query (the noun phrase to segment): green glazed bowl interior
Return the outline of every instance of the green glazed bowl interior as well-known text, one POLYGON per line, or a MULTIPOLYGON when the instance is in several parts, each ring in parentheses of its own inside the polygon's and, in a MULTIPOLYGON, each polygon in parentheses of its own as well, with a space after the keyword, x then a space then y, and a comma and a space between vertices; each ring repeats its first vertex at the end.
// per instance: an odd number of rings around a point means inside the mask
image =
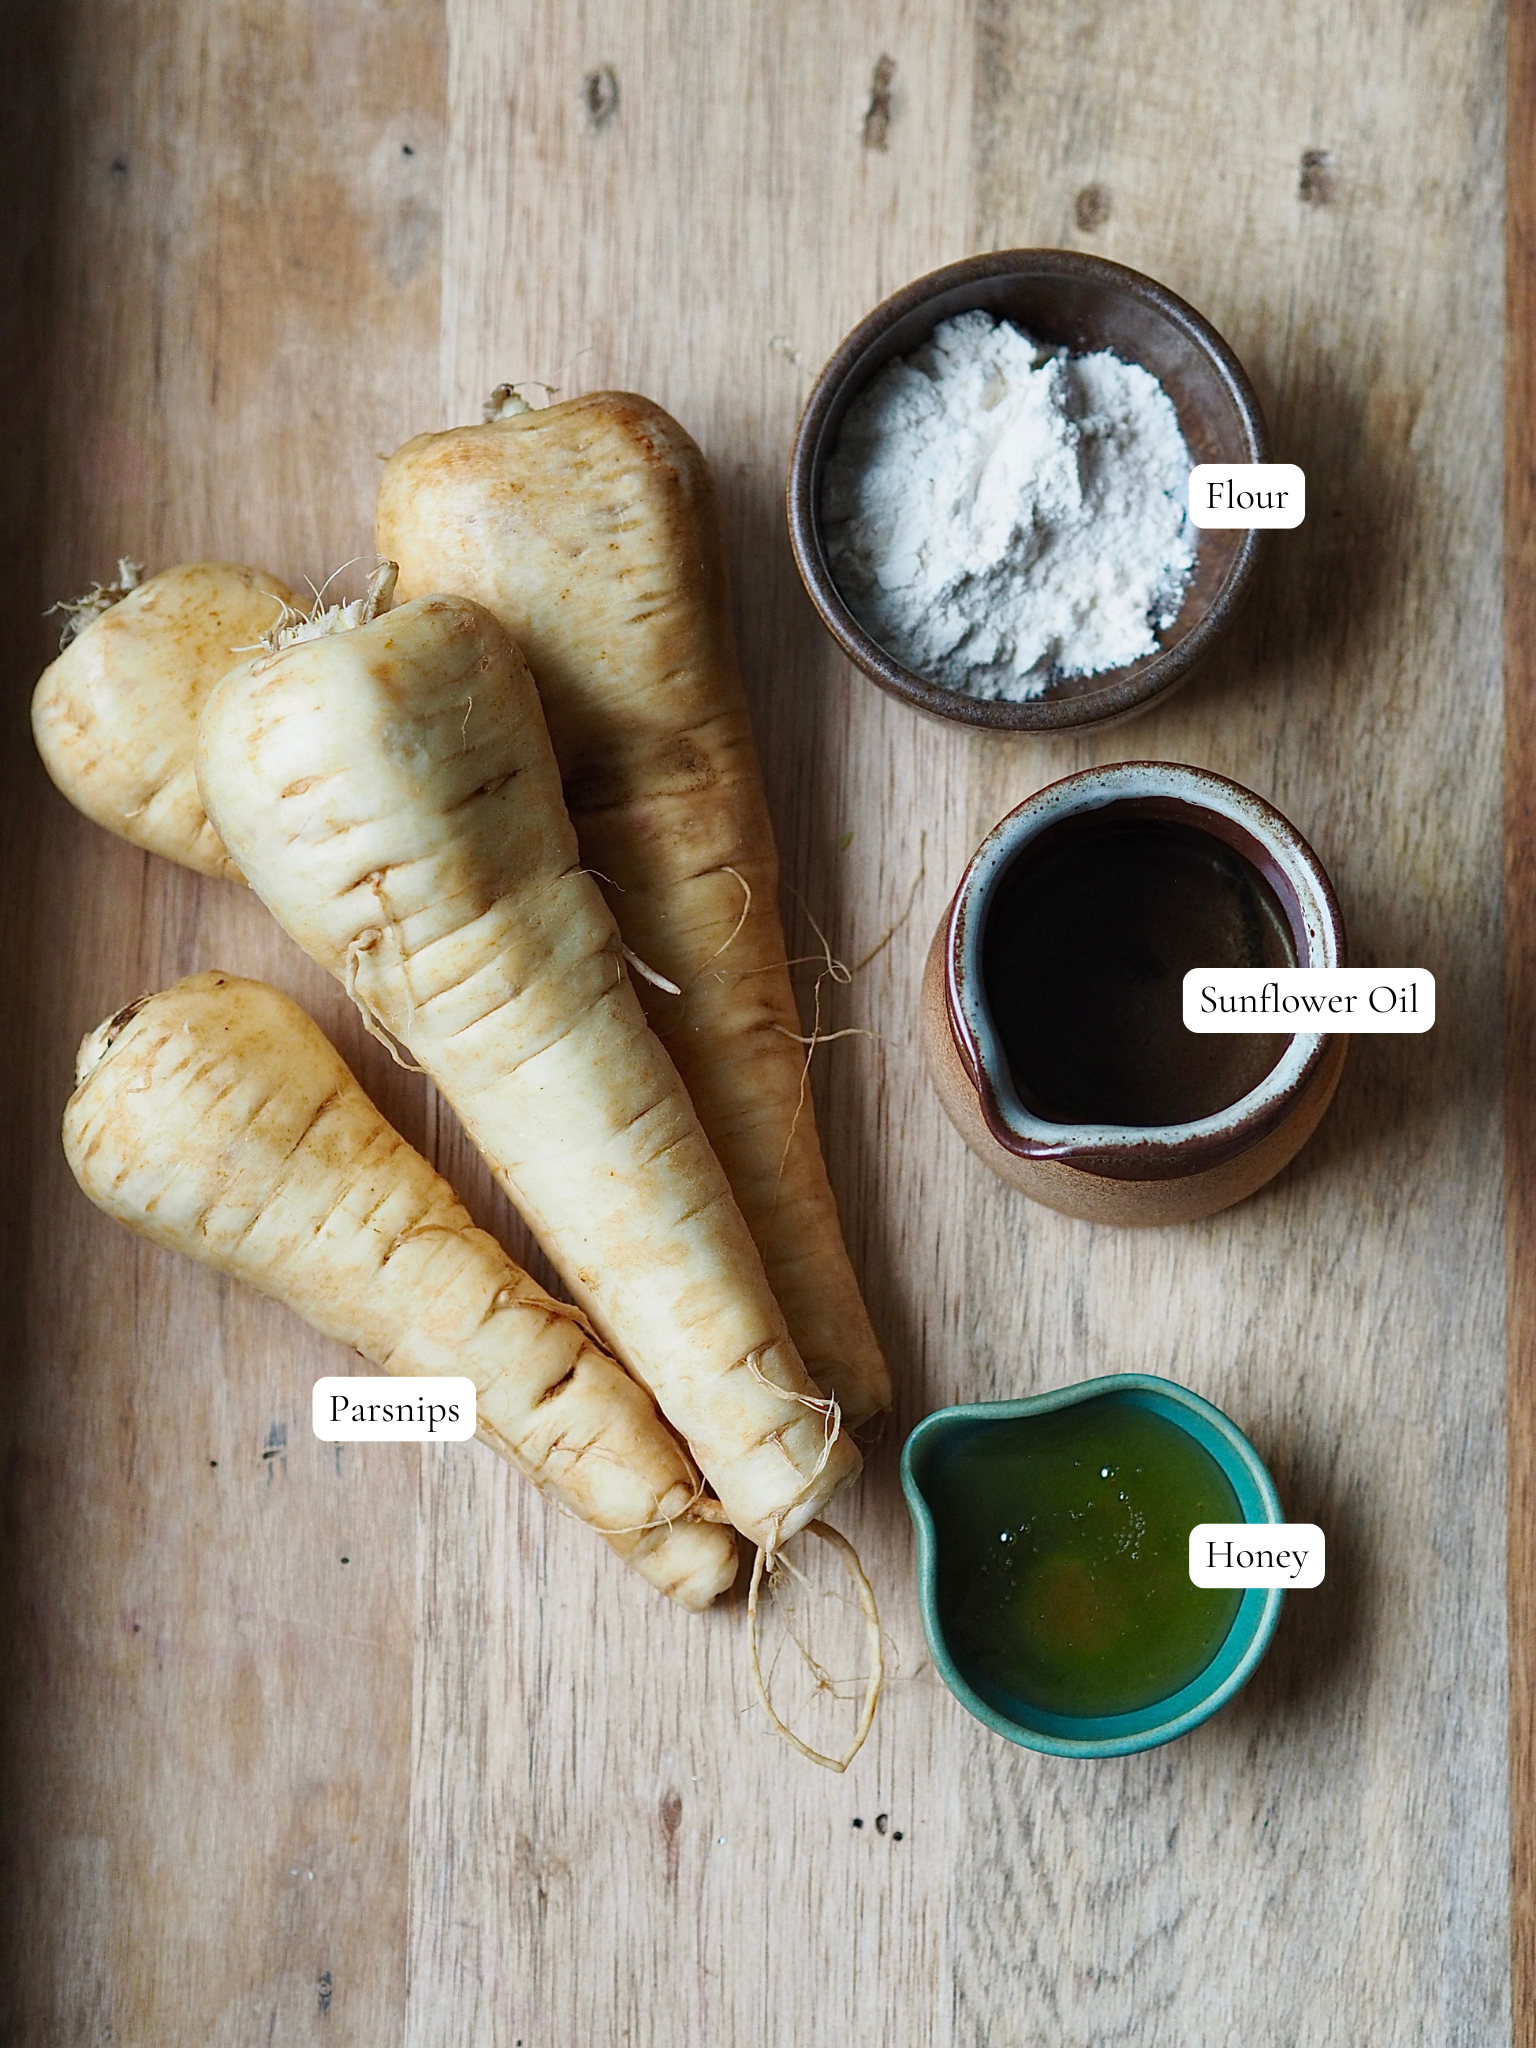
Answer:
POLYGON ((955 1450, 988 1428, 1106 1397, 1148 1408, 1183 1429, 1215 1460, 1235 1493, 1244 1522, 1278 1523, 1285 1518, 1273 1483, 1252 1445, 1219 1409, 1176 1383, 1151 1374, 1108 1375, 1025 1399, 947 1407, 925 1417, 906 1439, 901 1462, 902 1483, 917 1534, 920 1604, 930 1655, 949 1689, 976 1718, 1007 1740, 1050 1754, 1084 1758, 1117 1756, 1159 1746, 1195 1728, 1234 1696, 1256 1669, 1273 1635, 1284 1595, 1279 1589, 1247 1589, 1220 1650, 1198 1676, 1175 1693, 1133 1712, 1109 1716, 1074 1716, 1044 1711, 972 1672, 951 1652, 938 1593, 938 1538, 927 1489, 955 1450))

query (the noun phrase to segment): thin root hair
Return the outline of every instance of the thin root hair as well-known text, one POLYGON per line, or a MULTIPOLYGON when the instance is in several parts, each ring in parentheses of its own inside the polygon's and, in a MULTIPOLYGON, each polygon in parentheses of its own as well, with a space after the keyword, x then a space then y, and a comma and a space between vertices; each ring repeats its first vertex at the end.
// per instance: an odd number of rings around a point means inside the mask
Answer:
MULTIPOLYGON (((864 1617, 870 1653, 870 1665, 860 1717, 849 1745, 837 1757, 813 1748, 791 1730, 773 1706, 761 1666, 758 1635, 758 1604, 765 1571, 771 1575, 778 1559, 760 1548, 756 1551, 748 1596, 748 1636, 749 1664, 755 1693, 775 1733, 810 1761, 841 1774, 857 1754, 869 1732, 884 1681, 884 1657, 882 1633, 873 1590, 858 1554, 848 1539, 821 1520, 807 1524, 807 1531, 837 1551, 855 1585, 864 1617)), ((817 1679, 813 1694, 825 1690, 837 1696, 836 1683, 808 1653, 791 1628, 786 1630, 817 1679)))
POLYGON ((262 638, 269 658, 298 643, 370 624, 391 607, 398 576, 398 565, 378 557, 362 598, 327 607, 323 595, 338 575, 363 557, 359 556, 339 566, 317 590, 311 578, 305 579, 314 595, 314 602, 306 614, 284 603, 277 623, 262 638))
POLYGON ((348 946, 344 979, 345 992, 357 1010, 366 1031, 388 1051, 395 1064, 407 1072, 422 1073, 426 1070, 401 1054, 393 1037, 377 1017, 358 986, 359 965, 364 956, 371 953, 383 934, 378 928, 371 928, 357 935, 348 946))
POLYGON ((97 619, 140 586, 144 575, 143 565, 127 557, 118 560, 115 580, 106 583, 96 582, 79 598, 58 600, 42 614, 47 617, 61 612, 65 614, 65 622, 60 634, 59 646, 61 654, 77 636, 97 619))
POLYGON ((670 995, 680 996, 683 992, 680 986, 651 967, 620 938, 617 948, 628 965, 649 983, 670 995))

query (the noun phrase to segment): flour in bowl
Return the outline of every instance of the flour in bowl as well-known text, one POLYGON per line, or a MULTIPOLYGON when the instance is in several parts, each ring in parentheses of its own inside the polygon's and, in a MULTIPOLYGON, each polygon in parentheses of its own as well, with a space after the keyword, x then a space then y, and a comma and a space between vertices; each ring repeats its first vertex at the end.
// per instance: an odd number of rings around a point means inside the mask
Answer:
POLYGON ((1119 668, 1152 652, 1178 613, 1196 554, 1184 510, 1191 459, 1170 400, 1155 376, 1106 352, 1077 356, 1047 351, 1018 329, 979 310, 943 322, 922 349, 887 366, 850 407, 824 478, 823 515, 831 572, 848 606, 872 637, 907 668, 950 691, 1016 702, 1041 696, 1053 680, 1119 668))

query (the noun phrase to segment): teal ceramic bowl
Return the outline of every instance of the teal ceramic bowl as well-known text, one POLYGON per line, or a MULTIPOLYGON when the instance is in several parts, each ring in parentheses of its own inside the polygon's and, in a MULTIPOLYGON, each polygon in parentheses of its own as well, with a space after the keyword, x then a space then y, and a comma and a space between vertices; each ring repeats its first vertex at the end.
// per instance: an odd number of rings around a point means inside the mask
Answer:
POLYGON ((948 1641, 939 1593, 938 1538, 930 1497, 946 1460, 981 1431, 1106 1397, 1147 1408, 1186 1431, 1217 1463, 1237 1497, 1241 1518, 1252 1524, 1278 1523, 1285 1518, 1271 1477, 1250 1443, 1219 1409, 1181 1386, 1155 1375, 1107 1375, 1026 1399, 948 1407, 924 1417, 908 1437, 901 1458, 902 1483, 917 1533, 919 1588, 925 1634, 934 1663, 948 1687, 975 1717, 1004 1738, 1040 1752, 1075 1758, 1111 1757, 1153 1748, 1185 1734, 1211 1716, 1242 1688, 1261 1660, 1273 1635, 1284 1595, 1280 1590, 1247 1589, 1220 1648, 1197 1677, 1170 1695, 1133 1712, 1104 1716, 1065 1715, 1040 1709, 965 1668, 948 1641))

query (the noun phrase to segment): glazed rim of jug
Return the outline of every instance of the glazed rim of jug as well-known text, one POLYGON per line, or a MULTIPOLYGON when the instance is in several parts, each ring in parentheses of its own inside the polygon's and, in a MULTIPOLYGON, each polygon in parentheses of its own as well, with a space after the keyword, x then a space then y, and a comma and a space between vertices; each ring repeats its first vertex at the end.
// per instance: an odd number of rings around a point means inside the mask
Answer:
POLYGON ((1321 1065, 1331 1042, 1328 1033, 1295 1033, 1277 1064, 1256 1087, 1223 1110, 1188 1122, 1154 1127, 1049 1121, 1030 1111, 1014 1084, 1009 1063, 982 994, 982 951, 988 909, 998 883, 1029 846, 1060 825, 1112 808, 1128 816, 1182 824, 1217 840, 1242 856, 1270 885, 1284 913, 1300 967, 1331 968, 1346 965, 1343 921, 1330 881, 1311 847, 1284 817, 1255 793, 1211 771, 1165 762, 1129 762, 1082 771, 1037 792, 999 822, 983 841, 964 874, 949 914, 945 948, 947 1007, 957 1052, 976 1087, 983 1117, 998 1143, 1024 1157, 1055 1160, 1111 1178, 1165 1179, 1215 1165, 1247 1148, 1281 1122, 1321 1065))

